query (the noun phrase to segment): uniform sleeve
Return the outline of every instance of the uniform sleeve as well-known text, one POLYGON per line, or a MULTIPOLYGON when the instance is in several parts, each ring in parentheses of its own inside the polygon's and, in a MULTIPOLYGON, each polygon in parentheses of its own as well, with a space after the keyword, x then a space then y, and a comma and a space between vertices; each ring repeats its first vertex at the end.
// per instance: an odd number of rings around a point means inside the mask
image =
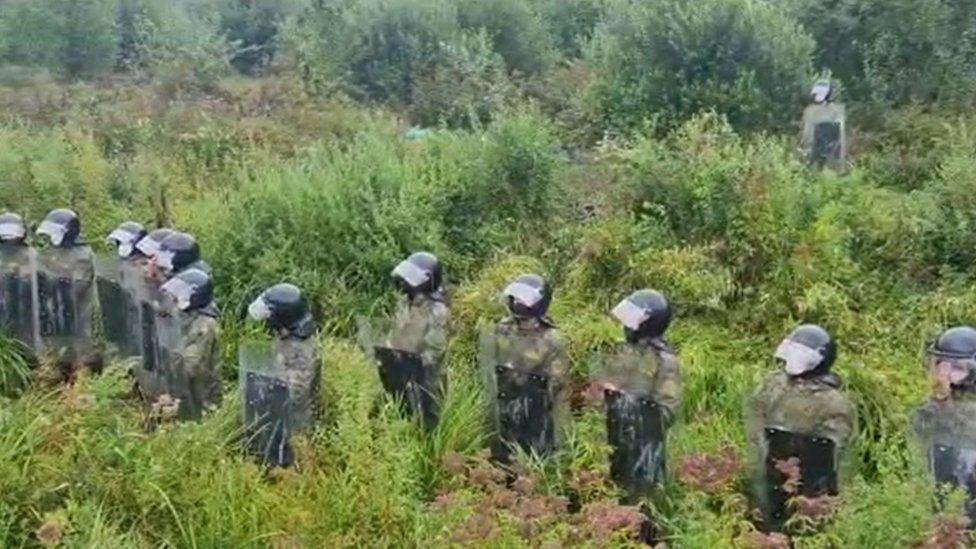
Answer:
POLYGON ((767 378, 753 393, 747 400, 744 411, 744 416, 747 442, 751 448, 755 450, 761 447, 764 427, 765 427, 768 410, 766 405, 769 401, 770 384, 767 378))
POLYGON ((856 427, 856 416, 854 407, 847 397, 835 389, 825 394, 822 404, 823 416, 820 423, 819 430, 824 436, 834 441, 840 449, 849 446, 856 427))
POLYGON ((202 317, 194 320, 186 338, 184 347, 177 355, 180 362, 177 366, 186 372, 192 392, 202 405, 208 405, 217 401, 219 396, 219 383, 216 372, 218 330, 216 321, 207 317, 202 317))
POLYGON ((438 304, 431 309, 428 321, 428 325, 424 335, 423 348, 421 355, 422 360, 425 365, 435 366, 439 367, 442 362, 447 343, 449 320, 449 311, 445 305, 438 304))
POLYGON ((670 426, 678 412, 681 400, 682 384, 678 359, 676 355, 669 353, 660 353, 660 362, 655 381, 657 402, 664 407, 667 412, 666 422, 670 426))
POLYGON ((570 361, 566 346, 559 331, 551 328, 546 335, 548 346, 546 358, 546 364, 552 380, 554 389, 558 395, 562 393, 567 387, 569 381, 570 361))

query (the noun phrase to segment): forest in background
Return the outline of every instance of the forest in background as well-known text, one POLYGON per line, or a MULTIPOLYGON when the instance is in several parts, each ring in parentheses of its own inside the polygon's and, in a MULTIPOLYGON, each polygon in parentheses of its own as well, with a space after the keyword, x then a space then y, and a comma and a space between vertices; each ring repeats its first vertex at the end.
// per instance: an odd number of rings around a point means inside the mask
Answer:
POLYGON ((564 450, 549 463, 524 463, 523 484, 508 488, 483 461, 484 405, 474 351, 477 327, 504 314, 498 294, 507 279, 525 270, 545 273, 556 287, 552 315, 567 337, 578 380, 588 374, 587 356, 621 337, 607 310, 632 289, 651 286, 668 294, 677 312, 669 337, 679 349, 685 383, 684 402, 667 449, 671 479, 652 503, 661 541, 672 547, 761 547, 774 541, 755 534, 741 413, 744 399, 774 364, 774 344, 798 322, 822 322, 840 341, 837 369, 859 412, 859 432, 838 510, 797 524, 796 547, 955 547, 961 535, 952 517, 933 517, 930 487, 908 436, 907 413, 929 393, 922 350, 943 326, 976 322, 976 115, 976 2, 898 0, 699 0, 293 0, 1 0, 0 5, 0 209, 16 211, 34 224, 52 207, 69 206, 81 213, 84 235, 104 252, 103 236, 125 219, 176 227, 195 234, 215 272, 221 315, 225 403, 201 422, 145 429, 145 413, 120 365, 62 388, 27 370, 9 345, 0 345, 0 546, 132 547, 473 546, 551 547, 633 542, 634 512, 618 505, 607 474, 598 407, 581 407, 564 450), (242 310, 259 289, 283 279, 305 288, 322 328, 323 418, 300 442, 296 468, 266 473, 240 450, 235 350, 246 331, 242 310), (436 252, 446 265, 456 324, 448 355, 450 385, 443 422, 429 437, 387 406, 375 413, 380 390, 376 372, 352 341, 355 316, 387 312, 396 293, 388 274, 396 261, 419 248, 436 252), (844 173, 813 171, 797 155, 799 120, 812 80, 829 74, 848 108, 852 164, 844 173))

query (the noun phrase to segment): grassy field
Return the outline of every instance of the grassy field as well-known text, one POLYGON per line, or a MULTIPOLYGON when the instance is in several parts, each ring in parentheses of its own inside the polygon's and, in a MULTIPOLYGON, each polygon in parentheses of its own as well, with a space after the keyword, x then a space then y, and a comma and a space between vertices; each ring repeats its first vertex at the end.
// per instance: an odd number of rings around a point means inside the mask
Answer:
POLYGON ((560 546, 634 542, 635 512, 616 504, 617 493, 607 481, 599 413, 590 403, 577 413, 563 451, 548 463, 522 463, 523 480, 509 488, 484 461, 483 399, 474 351, 476 328, 504 314, 497 294, 508 277, 528 269, 546 273, 557 287, 552 314, 569 341, 575 375, 587 375, 586 356, 621 337, 607 310, 632 288, 653 287, 671 296, 678 314, 669 335, 679 349, 685 384, 683 405, 669 446, 670 479, 652 505, 661 541, 672 547, 764 546, 754 531, 741 412, 745 396, 775 364, 770 355, 778 339, 800 320, 824 323, 841 342, 837 369, 858 409, 860 430, 837 512, 798 526, 797 547, 907 547, 931 538, 929 547, 951 547, 955 531, 932 515, 931 491, 907 436, 906 415, 928 392, 921 351, 938 329, 976 316, 971 267, 976 250, 976 145, 969 118, 913 119, 930 139, 929 156, 910 181, 892 178, 906 150, 897 140, 897 117, 845 175, 811 172, 795 156, 790 136, 738 135, 718 115, 701 114, 671 131, 579 149, 560 126, 531 106, 510 110, 481 129, 433 129, 424 139, 410 139, 394 114, 333 99, 315 99, 280 83, 225 81, 220 94, 169 102, 147 87, 77 85, 7 93, 8 118, 0 128, 0 204, 35 221, 50 207, 69 205, 81 212, 85 235, 98 247, 111 227, 127 219, 177 227, 197 234, 215 271, 222 314, 225 402, 202 421, 147 430, 145 413, 119 363, 68 388, 49 384, 41 373, 25 388, 20 363, 6 350, 0 366, 0 545, 88 547, 193 546, 560 546), (322 326, 323 418, 299 443, 296 467, 265 472, 241 451, 234 351, 246 328, 240 312, 257 289, 282 279, 306 288, 322 326), (450 387, 442 424, 429 436, 382 404, 377 376, 353 342, 353 318, 388 311, 395 293, 387 275, 395 260, 417 248, 435 251, 446 264, 456 324, 448 355, 450 387))

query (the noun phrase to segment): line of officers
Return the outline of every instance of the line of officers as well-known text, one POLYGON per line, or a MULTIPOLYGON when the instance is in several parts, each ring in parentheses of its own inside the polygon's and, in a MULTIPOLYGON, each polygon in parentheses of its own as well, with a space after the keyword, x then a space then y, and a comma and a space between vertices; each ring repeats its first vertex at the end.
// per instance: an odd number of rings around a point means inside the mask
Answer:
MULTIPOLYGON (((123 223, 108 236, 118 253, 98 260, 80 237, 79 217, 69 210, 52 210, 36 230, 50 241, 37 251, 27 244, 25 223, 16 214, 0 214, 0 320, 9 333, 33 349, 51 353, 67 373, 83 365, 93 349, 89 306, 96 295, 107 352, 129 359, 139 392, 155 408, 167 408, 183 419, 197 418, 220 399, 217 314, 209 271, 192 236, 163 228, 150 232, 134 222, 123 223)), ((819 325, 801 325, 785 337, 772 354, 781 367, 768 375, 747 402, 744 427, 756 466, 757 494, 769 529, 781 528, 789 518, 792 496, 814 497, 838 494, 838 472, 856 431, 855 410, 832 367, 838 351, 832 336, 819 325)), ((677 353, 664 337, 672 316, 667 298, 654 290, 639 290, 618 303, 610 313, 622 327, 623 338, 609 350, 586 358, 591 386, 602 398, 611 475, 631 501, 651 494, 664 478, 667 433, 679 412, 682 384, 677 353)), ((508 464, 517 452, 544 457, 559 449, 561 435, 572 417, 570 360, 558 328, 547 315, 553 291, 540 275, 522 274, 501 291, 509 316, 480 331, 479 358, 487 395, 491 453, 497 461, 508 464)), ((293 460, 290 437, 314 421, 320 375, 315 323, 300 289, 288 283, 266 288, 248 307, 249 318, 264 324, 266 337, 246 341, 239 346, 239 380, 247 446, 268 465, 288 466, 293 460)), ((374 361, 383 388, 428 430, 436 427, 447 382, 443 361, 451 325, 441 262, 431 253, 419 252, 398 263, 391 274, 402 295, 392 317, 358 319, 358 343, 374 361)), ((965 510, 972 517, 976 495, 976 329, 964 326, 945 330, 927 350, 927 366, 938 388, 914 414, 915 429, 937 482, 969 490, 965 510)))

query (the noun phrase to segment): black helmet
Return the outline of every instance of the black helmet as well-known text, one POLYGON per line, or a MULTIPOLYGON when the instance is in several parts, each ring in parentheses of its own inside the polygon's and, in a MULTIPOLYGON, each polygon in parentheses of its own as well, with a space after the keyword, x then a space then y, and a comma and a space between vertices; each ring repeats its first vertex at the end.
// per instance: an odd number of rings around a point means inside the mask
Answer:
POLYGON ((248 310, 249 315, 255 320, 264 321, 269 329, 274 332, 285 332, 290 335, 305 338, 311 336, 313 325, 312 316, 300 289, 292 284, 282 283, 268 288, 251 303, 248 310))
POLYGON ((552 296, 552 292, 544 278, 535 274, 522 274, 507 286, 503 293, 509 311, 516 316, 530 318, 541 318, 546 315, 552 296))
POLYGON ((175 232, 161 241, 155 259, 157 265, 167 277, 188 268, 200 261, 200 248, 194 237, 186 233, 175 232))
POLYGON ((418 252, 412 254, 406 259, 398 264, 391 274, 406 294, 411 297, 417 294, 432 294, 439 291, 442 285, 442 267, 437 257, 429 252, 418 252))
POLYGON ((951 384, 958 387, 976 387, 976 329, 969 326, 958 326, 943 331, 929 347, 927 351, 931 368, 947 362, 951 368, 950 376, 951 384))
POLYGON ((671 319, 671 310, 669 302, 662 293, 652 290, 640 290, 633 293, 617 305, 612 312, 614 317, 623 324, 627 341, 634 343, 643 339, 651 340, 661 338, 669 326, 671 319))
POLYGON ((26 226, 21 216, 14 213, 4 213, 0 215, 0 243, 8 243, 21 244, 25 243, 27 234, 26 226))
POLYGON ((834 89, 830 81, 826 79, 820 79, 815 82, 810 93, 810 98, 812 102, 818 104, 830 102, 833 98, 834 89))
POLYGON ((208 274, 198 269, 191 268, 179 273, 161 286, 161 292, 174 300, 179 310, 186 312, 201 309, 210 305, 213 299, 213 284, 208 274))
POLYGON ((167 228, 158 228, 150 232, 136 243, 136 249, 141 253, 147 257, 153 257, 158 253, 162 241, 171 235, 175 234, 174 230, 167 228))
POLYGON ((826 330, 820 326, 811 324, 806 324, 800 326, 791 332, 780 344, 775 353, 775 357, 784 361, 784 368, 789 375, 796 376, 812 376, 828 373, 836 357, 836 344, 826 330))
POLYGON ((55 209, 48 213, 37 229, 37 233, 49 236, 52 246, 59 247, 70 247, 75 245, 79 239, 81 226, 80 221, 77 215, 74 211, 67 209, 55 209))
POLYGON ((121 258, 128 258, 137 253, 136 244, 147 235, 145 228, 139 223, 130 221, 120 224, 108 237, 108 241, 116 246, 118 254, 121 258))

